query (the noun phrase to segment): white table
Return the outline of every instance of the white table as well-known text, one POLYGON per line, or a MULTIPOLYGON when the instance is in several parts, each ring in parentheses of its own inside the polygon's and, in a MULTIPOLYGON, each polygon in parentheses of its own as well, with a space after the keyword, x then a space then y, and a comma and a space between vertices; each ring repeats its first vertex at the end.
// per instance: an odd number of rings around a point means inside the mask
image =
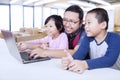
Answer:
POLYGON ((0 80, 120 80, 120 71, 109 68, 96 69, 92 70, 87 70, 82 74, 78 74, 70 71, 64 70, 62 68, 61 64, 61 60, 59 59, 52 59, 47 61, 35 62, 36 63, 23 64, 18 61, 12 56, 10 55, 8 50, 7 48, 4 40, 0 39, 0 80))

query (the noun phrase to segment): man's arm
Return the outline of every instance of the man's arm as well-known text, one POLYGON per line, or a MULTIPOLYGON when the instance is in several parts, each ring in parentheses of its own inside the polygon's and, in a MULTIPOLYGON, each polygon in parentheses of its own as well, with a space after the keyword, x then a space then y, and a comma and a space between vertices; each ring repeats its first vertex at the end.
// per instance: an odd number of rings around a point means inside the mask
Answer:
MULTIPOLYGON (((57 58, 67 57, 66 56, 66 55, 64 51, 64 49, 56 50, 44 50, 42 48, 39 52, 40 54, 44 54, 46 56, 57 58)), ((77 46, 73 49, 68 49, 67 51, 72 55, 76 52, 79 47, 79 45, 75 45, 77 46)))

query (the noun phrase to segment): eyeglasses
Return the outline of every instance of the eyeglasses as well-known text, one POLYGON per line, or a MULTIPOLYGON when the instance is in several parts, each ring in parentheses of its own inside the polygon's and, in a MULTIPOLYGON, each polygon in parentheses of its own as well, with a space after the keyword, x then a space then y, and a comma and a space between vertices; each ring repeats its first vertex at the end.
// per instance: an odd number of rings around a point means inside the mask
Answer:
POLYGON ((75 21, 64 19, 63 19, 64 24, 65 23, 69 23, 70 25, 74 25, 80 21, 81 20, 75 21))

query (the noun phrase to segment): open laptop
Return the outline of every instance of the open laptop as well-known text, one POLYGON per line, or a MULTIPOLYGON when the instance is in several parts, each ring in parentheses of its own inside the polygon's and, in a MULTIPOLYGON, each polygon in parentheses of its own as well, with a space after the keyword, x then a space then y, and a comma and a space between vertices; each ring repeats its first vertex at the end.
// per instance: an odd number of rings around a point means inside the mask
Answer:
POLYGON ((48 57, 43 57, 35 58, 37 59, 31 58, 29 57, 30 51, 19 51, 17 47, 15 39, 12 33, 12 32, 5 30, 1 30, 1 32, 3 36, 9 51, 11 55, 21 62, 25 64, 27 63, 38 62, 39 61, 50 60, 50 58, 48 57))

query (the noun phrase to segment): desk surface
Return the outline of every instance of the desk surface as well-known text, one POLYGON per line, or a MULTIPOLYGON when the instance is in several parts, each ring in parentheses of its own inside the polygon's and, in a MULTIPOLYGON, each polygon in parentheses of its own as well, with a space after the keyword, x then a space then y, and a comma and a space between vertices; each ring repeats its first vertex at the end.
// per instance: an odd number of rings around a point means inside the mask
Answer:
POLYGON ((23 64, 18 61, 12 56, 10 55, 5 43, 4 40, 0 39, 0 80, 120 80, 120 71, 109 68, 96 69, 92 70, 86 70, 83 74, 79 74, 65 70, 63 70, 61 64, 61 60, 59 59, 52 59, 47 61, 35 62, 36 63, 23 64))

